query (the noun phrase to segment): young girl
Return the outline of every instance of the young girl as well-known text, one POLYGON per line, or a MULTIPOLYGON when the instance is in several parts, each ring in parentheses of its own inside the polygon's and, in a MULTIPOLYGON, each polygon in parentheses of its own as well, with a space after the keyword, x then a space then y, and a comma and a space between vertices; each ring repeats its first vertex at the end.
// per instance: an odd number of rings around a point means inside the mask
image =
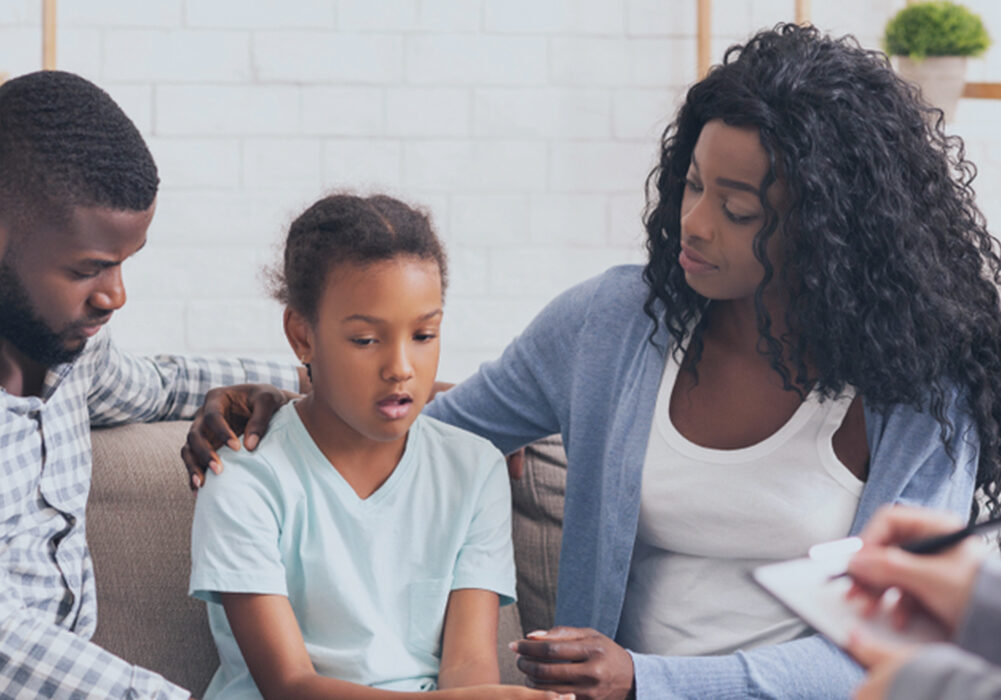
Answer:
POLYGON ((283 407, 255 452, 222 450, 225 472, 209 478, 198 498, 193 528, 191 594, 208 602, 210 622, 222 662, 205 698, 400 698, 398 691, 439 691, 442 698, 557 698, 557 694, 512 687, 473 685, 498 683, 496 648, 498 601, 512 602, 515 590, 508 485, 503 457, 487 441, 419 414, 432 390, 439 358, 439 337, 446 272, 445 255, 425 215, 392 198, 337 195, 320 200, 292 222, 275 295, 285 304, 284 325, 289 342, 310 373, 313 389, 302 399, 283 407))

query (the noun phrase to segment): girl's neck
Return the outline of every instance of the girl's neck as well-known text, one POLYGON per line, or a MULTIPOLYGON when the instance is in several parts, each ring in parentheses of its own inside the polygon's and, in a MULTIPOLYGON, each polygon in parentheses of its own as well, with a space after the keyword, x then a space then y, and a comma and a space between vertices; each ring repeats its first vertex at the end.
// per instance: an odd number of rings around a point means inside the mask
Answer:
POLYGON ((361 499, 366 499, 381 487, 393 472, 403 455, 406 445, 407 433, 397 440, 382 442, 365 437, 346 424, 319 401, 310 393, 295 404, 295 408, 307 431, 321 452, 361 499))

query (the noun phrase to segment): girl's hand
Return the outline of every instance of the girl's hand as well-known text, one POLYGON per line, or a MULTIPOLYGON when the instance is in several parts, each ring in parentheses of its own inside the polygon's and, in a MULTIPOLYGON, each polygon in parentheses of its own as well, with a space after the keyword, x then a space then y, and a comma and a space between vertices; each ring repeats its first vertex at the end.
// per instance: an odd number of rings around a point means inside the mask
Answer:
POLYGON ((886 644, 860 632, 854 632, 851 637, 846 649, 862 666, 868 669, 869 673, 857 689, 854 696, 856 700, 880 700, 886 696, 893 681, 900 670, 918 651, 919 647, 886 644))
POLYGON ((527 639, 512 643, 509 647, 520 655, 517 662, 518 668, 528 676, 529 685, 565 693, 574 693, 579 700, 626 700, 634 695, 634 672, 632 658, 626 650, 604 635, 592 629, 557 627, 547 631, 530 632, 527 639))
POLYGON ((950 532, 962 527, 964 523, 954 516, 926 509, 898 506, 880 508, 861 534, 864 545, 849 563, 848 570, 855 583, 848 596, 867 599, 867 609, 871 612, 877 608, 881 597, 890 588, 898 588, 903 594, 892 613, 895 624, 903 628, 914 609, 923 609, 942 623, 950 634, 954 634, 961 620, 986 551, 982 540, 973 537, 937 555, 913 555, 895 546, 909 541, 950 532))

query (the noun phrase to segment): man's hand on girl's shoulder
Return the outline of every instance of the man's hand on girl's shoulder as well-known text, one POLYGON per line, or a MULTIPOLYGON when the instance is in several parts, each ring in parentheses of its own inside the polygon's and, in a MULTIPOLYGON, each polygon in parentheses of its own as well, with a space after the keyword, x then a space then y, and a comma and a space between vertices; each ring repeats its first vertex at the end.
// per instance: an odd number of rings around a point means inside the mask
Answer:
POLYGON ((181 457, 188 473, 191 489, 195 490, 204 484, 206 471, 210 470, 216 473, 221 472, 223 466, 215 450, 224 445, 234 450, 240 450, 239 436, 245 433, 244 446, 249 450, 254 450, 265 433, 275 412, 296 395, 266 384, 242 384, 212 389, 206 395, 205 402, 195 415, 184 446, 181 450, 181 457))

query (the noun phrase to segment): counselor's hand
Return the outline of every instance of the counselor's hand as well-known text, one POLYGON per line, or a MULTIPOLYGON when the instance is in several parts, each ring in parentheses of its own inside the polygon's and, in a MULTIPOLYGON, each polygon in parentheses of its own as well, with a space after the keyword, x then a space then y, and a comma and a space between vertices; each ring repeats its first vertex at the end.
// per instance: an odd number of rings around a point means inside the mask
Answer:
POLYGON ((864 680, 855 690, 854 700, 881 700, 885 698, 896 676, 903 666, 919 651, 921 647, 888 644, 858 632, 853 634, 846 649, 862 666, 868 669, 868 673, 864 680))
POLYGON ((244 443, 248 450, 253 450, 266 432, 275 411, 297 394, 284 392, 271 385, 259 384, 243 384, 209 390, 204 404, 196 414, 181 453, 193 490, 204 484, 205 472, 210 469, 217 474, 221 471, 222 465, 215 450, 225 444, 236 451, 240 449, 239 436, 246 433, 244 443))
POLYGON ((575 693, 577 700, 627 700, 635 695, 633 661, 628 652, 606 636, 592 629, 565 627, 556 627, 551 630, 532 632, 523 640, 511 643, 510 648, 520 654, 516 666, 527 675, 530 686, 552 690, 563 693, 575 693))
POLYGON ((922 609, 941 622, 951 636, 955 633, 969 600, 974 583, 986 553, 985 543, 979 538, 971 537, 939 554, 931 555, 913 555, 895 546, 913 540, 948 533, 965 525, 954 515, 926 509, 902 506, 888 506, 880 509, 861 533, 863 547, 849 563, 848 569, 855 583, 848 596, 865 599, 870 612, 875 610, 883 594, 892 587, 901 590, 900 599, 892 613, 894 622, 903 627, 915 609, 922 609))

